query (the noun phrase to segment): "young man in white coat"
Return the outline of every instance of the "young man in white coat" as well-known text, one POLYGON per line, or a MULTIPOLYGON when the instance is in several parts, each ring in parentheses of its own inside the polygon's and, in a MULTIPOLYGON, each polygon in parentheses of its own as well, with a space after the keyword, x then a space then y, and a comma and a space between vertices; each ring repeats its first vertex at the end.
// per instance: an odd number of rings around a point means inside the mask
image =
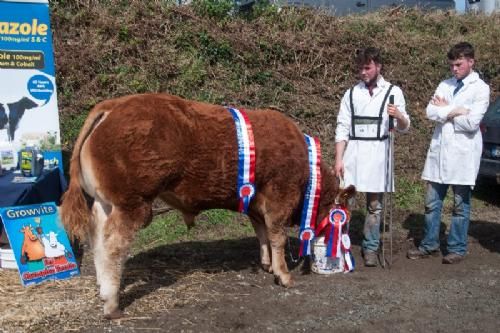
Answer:
POLYGON ((447 253, 443 258, 443 263, 452 264, 460 262, 467 253, 467 235, 469 222, 472 188, 475 184, 479 168, 482 149, 482 137, 479 126, 489 104, 489 98, 490 90, 488 85, 480 79, 478 74, 473 70, 474 62, 474 50, 471 44, 463 42, 453 46, 447 54, 448 60, 453 77, 441 82, 426 109, 427 118, 435 122, 436 126, 432 138, 425 163, 422 179, 428 181, 425 202, 425 218, 424 237, 419 247, 408 251, 407 256, 411 259, 418 259, 437 254, 440 248, 439 237, 442 207, 448 187, 452 187, 454 194, 454 205, 447 242, 447 253))
POLYGON ((407 131, 411 123, 405 109, 405 100, 401 89, 385 80, 381 75, 382 63, 380 52, 377 48, 368 47, 357 54, 356 61, 359 72, 360 82, 346 92, 343 97, 337 119, 335 142, 335 159, 334 170, 336 175, 343 177, 345 185, 354 185, 358 191, 366 193, 367 209, 367 214, 364 225, 362 248, 365 266, 372 267, 377 266, 380 237, 380 224, 383 205, 383 192, 388 191, 392 192, 394 188, 388 188, 388 184, 395 184, 387 180, 387 151, 389 144, 388 136, 389 124, 389 115, 395 118, 395 128, 399 131, 407 131), (394 104, 389 104, 389 95, 394 95, 394 104))

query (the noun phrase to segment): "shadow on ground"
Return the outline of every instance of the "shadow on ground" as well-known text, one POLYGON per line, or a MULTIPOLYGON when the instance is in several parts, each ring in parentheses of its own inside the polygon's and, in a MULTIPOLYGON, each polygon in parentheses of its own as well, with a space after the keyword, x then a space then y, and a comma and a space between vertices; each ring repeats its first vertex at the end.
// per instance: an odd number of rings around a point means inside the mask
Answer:
POLYGON ((500 224, 479 220, 481 221, 471 221, 468 234, 477 240, 481 246, 490 251, 500 253, 500 224))
MULTIPOLYGON (((476 239, 478 243, 486 249, 492 252, 496 252, 500 253, 500 224, 492 222, 471 220, 469 227, 468 234, 472 238, 476 239)), ((408 229, 407 239, 412 240, 414 245, 418 246, 423 238, 424 226, 424 214, 410 214, 403 223, 403 228, 408 229)), ((440 230, 440 239, 441 249, 443 253, 446 253, 446 225, 441 221, 440 230)))
MULTIPOLYGON (((256 236, 238 239, 197 242, 186 242, 161 246, 138 254, 128 260, 125 265, 121 290, 125 290, 120 297, 120 308, 126 308, 136 300, 154 292, 160 288, 170 286, 183 277, 196 272, 215 273, 248 270, 252 273, 257 273, 261 270, 259 254, 259 244, 256 236), (137 280, 141 280, 140 284, 136 285, 137 280)), ((304 260, 294 260, 298 258, 299 240, 292 236, 285 250, 288 269, 293 270, 300 265, 301 273, 306 274, 311 272, 304 268, 310 265, 302 265, 304 260)))
POLYGON ((500 185, 495 183, 492 179, 486 179, 478 178, 477 185, 474 189, 473 193, 473 197, 478 199, 484 202, 495 206, 500 207, 500 185))

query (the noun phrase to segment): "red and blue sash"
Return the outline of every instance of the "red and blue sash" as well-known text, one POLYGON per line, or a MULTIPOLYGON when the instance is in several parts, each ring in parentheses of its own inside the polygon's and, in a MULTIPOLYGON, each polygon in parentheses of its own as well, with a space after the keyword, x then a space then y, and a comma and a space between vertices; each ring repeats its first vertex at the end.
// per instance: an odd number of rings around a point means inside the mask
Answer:
POLYGON ((255 149, 254 138, 251 124, 245 112, 234 108, 228 108, 232 115, 235 122, 237 135, 238 147, 238 176, 237 187, 239 202, 239 206, 238 211, 246 214, 251 200, 255 194, 255 149))
POLYGON ((301 242, 299 254, 301 256, 311 255, 311 242, 315 235, 314 230, 321 190, 321 173, 320 169, 321 161, 321 154, 320 143, 318 139, 305 135, 305 138, 308 150, 309 170, 309 178, 304 200, 301 218, 301 223, 299 235, 299 238, 301 242))

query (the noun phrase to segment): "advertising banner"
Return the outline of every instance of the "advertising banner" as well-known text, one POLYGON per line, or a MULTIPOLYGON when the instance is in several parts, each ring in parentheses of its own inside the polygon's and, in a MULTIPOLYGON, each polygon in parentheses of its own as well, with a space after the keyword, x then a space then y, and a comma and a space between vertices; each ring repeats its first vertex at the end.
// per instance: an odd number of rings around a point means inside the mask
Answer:
POLYGON ((49 5, 47 0, 0 0, 0 268, 18 268, 24 285, 38 283, 48 279, 68 278, 79 274, 76 262, 67 236, 59 220, 56 204, 60 199, 67 186, 63 174, 60 134, 49 5))
POLYGON ((53 51, 48 1, 10 1, 0 0, 0 161, 2 174, 13 172, 16 176, 15 182, 20 183, 33 182, 46 171, 56 168, 62 168, 62 160, 60 146, 60 136, 53 51))
POLYGON ((67 236, 61 223, 55 203, 47 203, 42 205, 19 206, 7 208, 0 208, 0 214, 3 220, 23 285, 37 284, 46 280, 64 279, 79 275, 78 266, 67 236))

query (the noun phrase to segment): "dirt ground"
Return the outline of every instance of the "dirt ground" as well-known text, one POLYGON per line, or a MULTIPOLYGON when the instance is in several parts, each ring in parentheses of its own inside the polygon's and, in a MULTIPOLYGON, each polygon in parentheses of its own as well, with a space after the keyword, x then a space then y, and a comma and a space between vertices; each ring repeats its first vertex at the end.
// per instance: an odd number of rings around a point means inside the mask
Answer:
MULTIPOLYGON (((484 197, 478 196, 482 203, 481 208, 473 210, 469 234, 469 253, 465 261, 456 265, 442 265, 441 256, 412 262, 405 258, 405 252, 421 235, 423 216, 415 212, 396 211, 393 266, 389 269, 362 267, 359 246, 359 232, 353 232, 354 253, 357 264, 355 272, 349 274, 319 275, 309 272, 304 262, 295 264, 289 259, 289 265, 297 283, 296 288, 286 289, 275 284, 272 276, 259 269, 257 238, 244 236, 239 239, 184 242, 157 247, 129 258, 127 262, 120 301, 127 317, 112 322, 103 319, 101 303, 98 299, 91 252, 86 252, 81 277, 66 281, 50 282, 34 287, 24 288, 20 286, 16 270, 0 270, 0 332, 58 332, 67 331, 90 332, 265 332, 324 332, 328 331, 359 332, 497 332, 500 324, 500 218, 499 187, 492 187, 484 197)), ((290 246, 295 256, 298 248, 295 238, 290 246)), ((442 220, 446 223, 450 220, 448 215, 442 220)))

